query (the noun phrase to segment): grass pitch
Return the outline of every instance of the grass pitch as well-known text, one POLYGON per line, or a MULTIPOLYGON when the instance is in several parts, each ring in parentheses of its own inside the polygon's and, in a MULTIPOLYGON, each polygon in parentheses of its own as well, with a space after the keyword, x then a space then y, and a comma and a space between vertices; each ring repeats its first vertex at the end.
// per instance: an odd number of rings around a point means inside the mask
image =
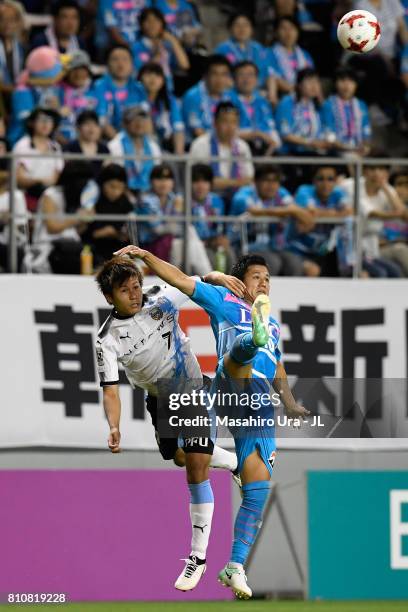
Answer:
POLYGON ((47 605, 35 604, 4 604, 0 606, 7 610, 27 610, 31 611, 43 609, 67 610, 71 612, 408 612, 408 601, 338 601, 334 602, 314 601, 232 601, 230 602, 151 602, 119 603, 115 602, 95 603, 51 604, 47 605))

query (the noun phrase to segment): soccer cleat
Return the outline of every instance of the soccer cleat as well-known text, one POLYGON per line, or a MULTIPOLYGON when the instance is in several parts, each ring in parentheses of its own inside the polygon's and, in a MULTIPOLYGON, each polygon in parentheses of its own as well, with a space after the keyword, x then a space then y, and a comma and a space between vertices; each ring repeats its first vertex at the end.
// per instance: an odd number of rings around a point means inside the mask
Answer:
POLYGON ((253 342, 257 347, 265 346, 269 340, 269 319, 271 307, 269 297, 263 294, 257 297, 253 304, 251 309, 252 327, 253 342))
POLYGON ((188 591, 193 589, 196 587, 206 570, 206 565, 205 560, 200 560, 195 556, 191 555, 188 559, 181 559, 186 562, 186 564, 184 569, 177 579, 174 585, 176 589, 183 591, 188 591))
POLYGON ((223 585, 231 588, 237 598, 246 600, 252 597, 252 591, 247 584, 247 578, 243 567, 241 564, 229 562, 218 575, 218 581, 223 585))
POLYGON ((232 478, 234 482, 238 487, 240 491, 241 496, 242 498, 242 482, 241 477, 238 471, 231 471, 232 478))

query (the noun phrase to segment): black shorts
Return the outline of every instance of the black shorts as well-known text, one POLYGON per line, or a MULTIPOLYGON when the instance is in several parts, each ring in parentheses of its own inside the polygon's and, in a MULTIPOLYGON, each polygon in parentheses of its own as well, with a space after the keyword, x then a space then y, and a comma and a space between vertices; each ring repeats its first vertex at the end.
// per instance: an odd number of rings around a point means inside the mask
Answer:
MULTIPOLYGON (((152 424, 154 428, 156 441, 163 460, 173 460, 175 456, 176 452, 179 447, 179 438, 175 436, 173 437, 164 437, 160 436, 158 424, 158 398, 148 394, 146 401, 146 408, 150 415, 152 420, 152 424)), ((186 437, 184 439, 184 446, 182 447, 185 453, 200 453, 213 455, 214 443, 209 437, 186 437)), ((212 381, 207 377, 203 377, 205 386, 209 385, 212 381)))

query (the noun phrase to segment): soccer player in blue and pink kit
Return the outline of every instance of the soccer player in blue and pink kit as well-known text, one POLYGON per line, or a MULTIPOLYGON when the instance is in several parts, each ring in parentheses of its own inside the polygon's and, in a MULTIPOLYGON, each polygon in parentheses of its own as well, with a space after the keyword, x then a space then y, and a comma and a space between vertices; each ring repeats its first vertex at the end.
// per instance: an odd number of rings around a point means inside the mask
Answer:
MULTIPOLYGON (((270 284, 269 272, 264 259, 258 255, 243 255, 230 272, 245 284, 245 293, 239 297, 223 287, 215 287, 205 283, 205 276, 200 281, 188 276, 170 264, 135 246, 128 246, 117 253, 140 258, 155 274, 189 296, 209 314, 217 345, 218 365, 211 391, 245 389, 247 394, 270 391, 271 385, 279 396, 288 416, 299 419, 307 416, 309 412, 295 401, 289 387, 278 344, 280 333, 279 323, 271 317, 269 296, 270 284)), ((234 528, 234 536, 230 562, 219 572, 219 582, 231 588, 238 598, 249 599, 253 593, 247 584, 244 566, 262 523, 263 510, 269 494, 276 447, 273 427, 257 426, 249 432, 234 428, 233 432, 238 461, 238 467, 242 480, 242 503, 237 515, 234 528)), ((272 400, 263 415, 273 417, 272 400)))

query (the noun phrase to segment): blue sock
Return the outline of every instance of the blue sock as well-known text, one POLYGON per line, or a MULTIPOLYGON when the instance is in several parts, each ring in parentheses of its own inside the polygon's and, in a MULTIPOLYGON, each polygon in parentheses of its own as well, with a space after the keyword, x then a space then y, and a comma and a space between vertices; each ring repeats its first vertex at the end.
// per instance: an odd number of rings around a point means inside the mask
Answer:
POLYGON ((188 484, 191 496, 190 503, 190 515, 192 527, 191 555, 203 561, 206 557, 206 552, 210 535, 212 519, 214 507, 214 498, 210 480, 207 480, 198 484, 188 484))
POLYGON ((253 343, 252 332, 246 332, 236 337, 232 346, 229 353, 231 358, 236 362, 240 364, 245 365, 251 363, 255 357, 258 351, 258 347, 253 343))
POLYGON ((242 489, 243 493, 242 503, 237 515, 234 527, 234 537, 231 556, 231 561, 237 563, 244 565, 258 533, 262 525, 262 520, 263 510, 270 491, 270 481, 259 481, 243 485, 242 489))

